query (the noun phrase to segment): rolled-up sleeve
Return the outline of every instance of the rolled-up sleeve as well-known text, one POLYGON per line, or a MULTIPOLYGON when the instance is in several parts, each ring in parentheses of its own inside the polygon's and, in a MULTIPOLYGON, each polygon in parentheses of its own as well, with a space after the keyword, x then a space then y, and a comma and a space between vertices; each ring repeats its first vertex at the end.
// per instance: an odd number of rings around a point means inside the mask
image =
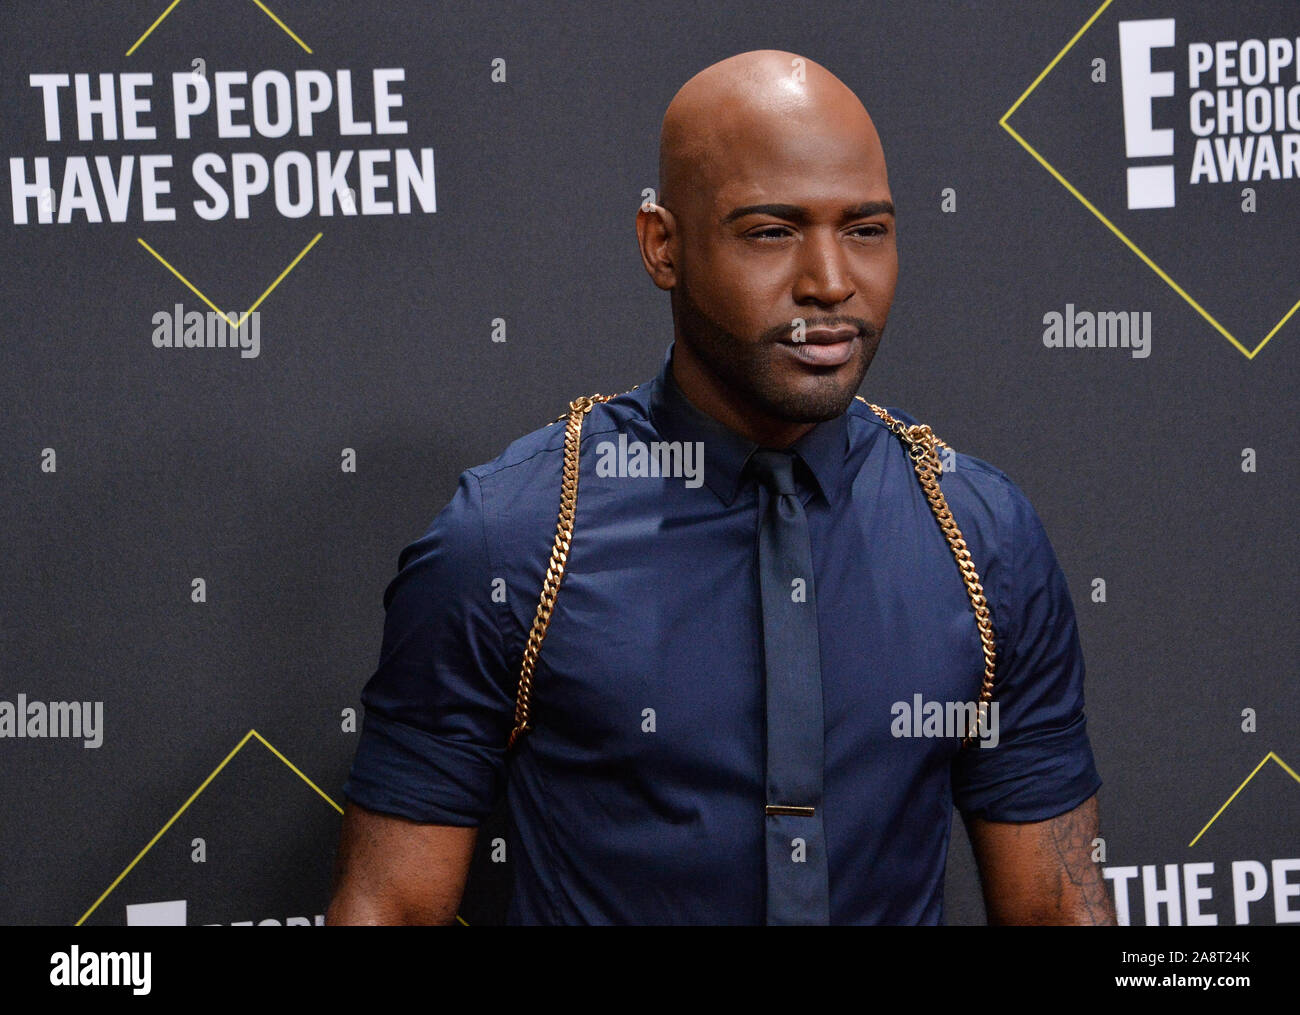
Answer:
POLYGON ((1002 637, 993 695, 997 703, 998 745, 984 748, 978 740, 958 754, 952 769, 953 801, 965 816, 1003 822, 1042 821, 1068 811, 1093 795, 1101 785, 1087 733, 1084 712, 1084 662, 1067 582, 1039 518, 1024 494, 1007 480, 1009 503, 999 555, 1005 566, 999 585, 1001 608, 995 605, 993 620, 1002 637))
POLYGON ((485 533, 482 493, 478 478, 469 470, 460 476, 457 492, 422 536, 402 550, 397 573, 383 594, 386 614, 379 664, 361 694, 365 713, 358 746, 343 793, 364 808, 429 823, 467 826, 478 825, 491 811, 503 790, 505 749, 513 713, 503 642, 495 612, 493 575, 485 533))

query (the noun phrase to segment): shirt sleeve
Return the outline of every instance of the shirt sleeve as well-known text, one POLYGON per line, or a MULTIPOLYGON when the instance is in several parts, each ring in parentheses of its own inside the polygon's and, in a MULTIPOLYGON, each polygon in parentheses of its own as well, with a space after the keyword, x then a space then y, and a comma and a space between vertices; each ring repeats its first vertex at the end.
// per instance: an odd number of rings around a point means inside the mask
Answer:
POLYGON ((1093 795, 1101 784, 1086 731, 1083 686, 1085 670, 1073 605, 1065 578, 1039 518, 1024 494, 1007 480, 1011 502, 999 559, 1008 562, 1000 580, 1002 611, 994 607, 993 623, 1001 643, 992 698, 997 704, 997 746, 985 746, 978 738, 959 752, 952 768, 953 800, 964 816, 1002 822, 1042 821, 1068 811, 1093 795))
POLYGON ((478 478, 469 470, 460 476, 457 492, 421 537, 403 549, 399 557, 398 572, 383 594, 386 613, 379 665, 363 690, 364 721, 344 795, 364 808, 429 823, 465 826, 477 825, 490 813, 504 786, 505 747, 513 718, 513 690, 509 688, 503 642, 494 612, 493 582, 484 525, 482 494, 478 478))

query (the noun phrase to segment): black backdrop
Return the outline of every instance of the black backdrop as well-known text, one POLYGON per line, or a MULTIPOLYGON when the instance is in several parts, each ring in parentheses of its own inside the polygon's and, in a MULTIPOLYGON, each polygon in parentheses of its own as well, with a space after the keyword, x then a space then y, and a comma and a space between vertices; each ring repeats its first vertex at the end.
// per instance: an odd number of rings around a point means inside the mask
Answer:
MULTIPOLYGON (((863 393, 927 420, 946 441, 1005 469, 1037 506, 1072 586, 1087 660, 1089 725, 1103 780, 1104 865, 1125 889, 1131 922, 1189 923, 1189 895, 1220 923, 1300 921, 1300 726, 1296 713, 1295 383, 1300 323, 1284 319, 1300 296, 1295 234, 1300 180, 1190 182, 1196 163, 1189 44, 1300 37, 1295 3, 1172 0, 856 3, 335 3, 235 0, 13 3, 0 6, 0 128, 11 209, 3 216, 2 469, 0 702, 88 702, 102 737, 0 737, 0 920, 10 923, 110 923, 157 921, 316 923, 323 914, 360 689, 377 661, 384 590, 401 547, 424 530, 466 467, 486 461, 583 392, 623 390, 654 375, 672 333, 666 297, 647 280, 634 247, 634 212, 655 181, 658 122, 675 89, 703 66, 747 48, 786 48, 826 65, 862 96, 883 137, 899 219, 901 272, 897 301, 863 393), (397 69, 403 133, 342 134, 336 104, 316 116, 311 136, 224 138, 211 109, 177 137, 171 76, 258 72, 350 74, 355 119, 376 125, 374 69, 397 69), (274 179, 245 217, 202 218, 195 158, 215 155, 217 190, 230 195, 234 170, 302 151, 287 177, 349 151, 353 214, 326 213, 313 175, 303 216, 277 207, 274 179), (1173 151, 1130 157, 1123 90, 1141 91, 1139 58, 1121 66, 1120 23, 1171 20, 1175 43, 1152 50, 1150 68, 1173 73, 1173 96, 1145 99, 1155 127, 1169 130, 1173 151), (260 301, 257 356, 226 348, 157 348, 154 336, 169 313, 250 308, 260 301), (1150 351, 1047 346, 1045 316, 1066 310, 1150 314, 1150 351), (138 121, 157 136, 107 138, 101 116, 79 137, 76 74, 100 97, 100 75, 153 75, 138 121), (1174 207, 1128 210, 1127 169, 1172 165, 1174 207), (171 156, 157 200, 174 218, 146 214, 140 177, 149 156, 171 156), (97 157, 118 181, 126 157, 135 169, 122 222, 112 220, 97 157), (431 169, 406 214, 373 203, 398 200, 398 165, 431 169), (359 175, 363 150, 384 180, 370 198, 359 175), (1152 889, 1170 884, 1179 904, 1148 911, 1152 889), (51 139, 42 97, 58 96, 60 137, 51 139), (103 221, 87 220, 79 157, 103 221), (62 74, 70 84, 42 90, 31 76, 62 74)), ((947 921, 983 921, 977 879, 958 820, 949 865, 947 921)), ((510 871, 481 854, 461 913, 470 924, 500 920, 510 871)), ((250 123, 253 87, 229 80, 232 123, 250 123)), ((1300 122, 1267 132, 1280 155, 1300 122)), ((1294 62, 1265 87, 1296 87, 1294 62)))

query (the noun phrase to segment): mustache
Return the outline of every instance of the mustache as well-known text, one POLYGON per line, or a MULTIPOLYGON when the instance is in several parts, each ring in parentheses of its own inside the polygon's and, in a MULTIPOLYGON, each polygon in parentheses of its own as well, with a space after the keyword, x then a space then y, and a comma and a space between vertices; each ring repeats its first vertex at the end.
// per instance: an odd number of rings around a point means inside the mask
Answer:
MULTIPOLYGON (((875 339, 878 335, 878 328, 863 318, 840 316, 811 319, 804 319, 804 330, 849 326, 855 328, 863 339, 875 339)), ((764 341, 776 343, 790 341, 795 329, 794 322, 790 321, 766 330, 763 334, 764 341)))

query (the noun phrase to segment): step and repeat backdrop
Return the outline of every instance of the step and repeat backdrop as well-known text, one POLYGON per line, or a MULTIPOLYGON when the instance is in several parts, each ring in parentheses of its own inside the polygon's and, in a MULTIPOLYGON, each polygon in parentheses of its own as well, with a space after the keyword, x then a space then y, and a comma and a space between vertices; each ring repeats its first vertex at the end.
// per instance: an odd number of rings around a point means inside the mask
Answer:
MULTIPOLYGON (((861 96, 882 135, 898 214, 901 275, 894 310, 862 393, 927 421, 948 443, 1003 468, 1037 506, 1070 583, 1088 667, 1088 724, 1104 784, 1097 854, 1125 924, 1300 923, 1300 764, 1296 398, 1300 345, 1300 10, 1293 1, 1095 0, 764 3, 328 3, 311 0, 14 0, 0 7, 2 523, 0 527, 0 922, 15 924, 322 925, 347 773, 360 729, 360 691, 378 661, 385 590, 402 547, 421 534, 454 492, 458 474, 551 420, 578 394, 623 391, 655 375, 673 333, 667 297, 646 278, 635 244, 634 215, 656 183, 658 124, 674 91, 703 67, 745 49, 789 49, 829 68, 861 96)), ((484 826, 460 917, 469 925, 501 923, 511 888, 510 823, 503 813, 484 826)), ((946 922, 984 922, 977 874, 958 818, 948 866, 946 922)))

